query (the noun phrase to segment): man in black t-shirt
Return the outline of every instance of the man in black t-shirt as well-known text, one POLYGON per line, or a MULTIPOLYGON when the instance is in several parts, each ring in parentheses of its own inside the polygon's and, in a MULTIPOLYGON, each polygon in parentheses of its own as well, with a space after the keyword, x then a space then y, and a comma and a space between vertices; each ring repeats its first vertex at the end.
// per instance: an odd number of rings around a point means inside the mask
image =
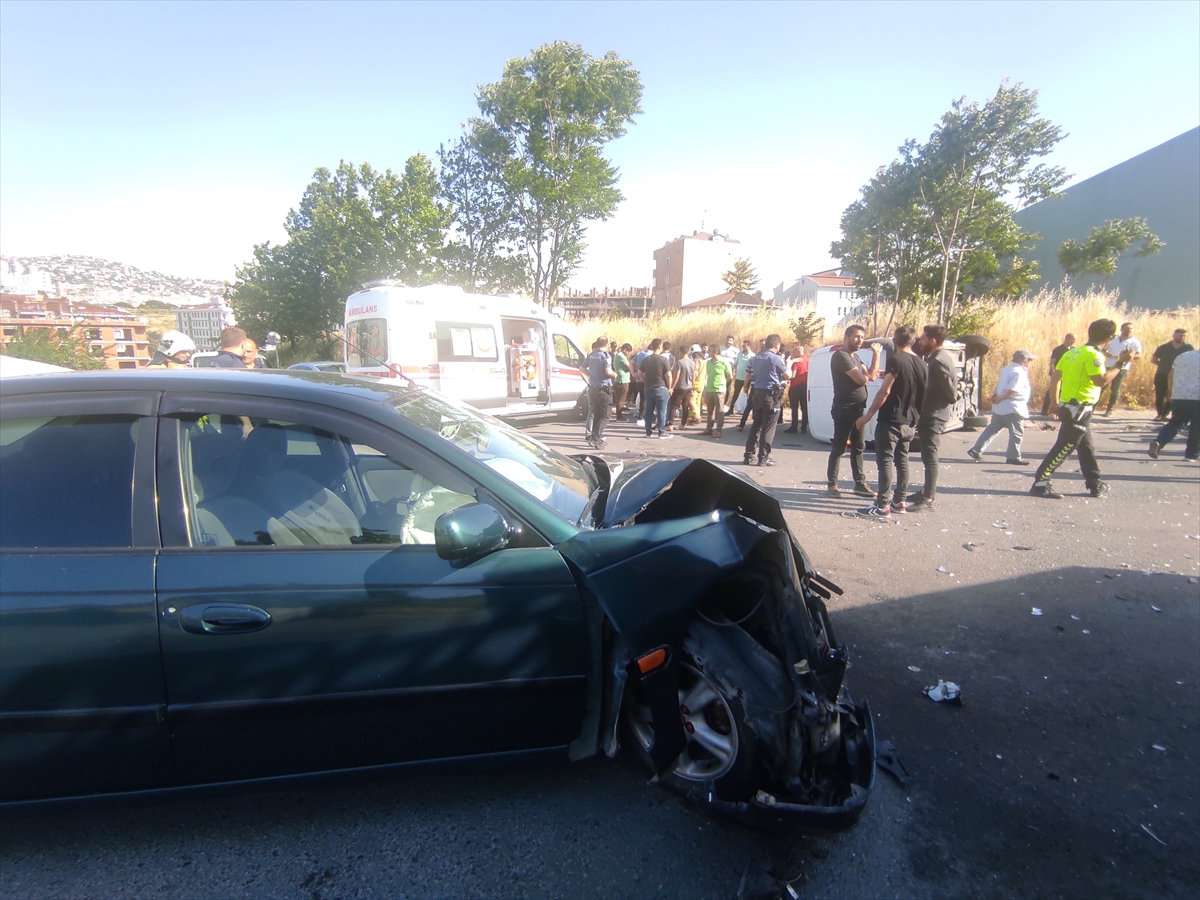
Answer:
POLYGON ((669 439, 674 436, 666 432, 668 406, 672 377, 670 360, 663 354, 663 342, 656 338, 650 344, 650 355, 646 356, 640 365, 646 401, 645 422, 646 437, 656 436, 660 439, 669 439), (653 431, 657 426, 657 436, 653 431))
POLYGON ((843 346, 831 354, 830 361, 833 389, 831 412, 834 433, 832 447, 827 466, 828 496, 840 497, 841 493, 837 486, 841 457, 845 454, 848 442, 851 449, 851 467, 855 485, 854 492, 861 496, 869 497, 874 496, 866 483, 863 468, 863 454, 865 443, 862 429, 855 424, 865 408, 867 399, 867 383, 877 377, 879 364, 879 347, 874 345, 872 363, 868 369, 855 354, 862 347, 865 333, 862 326, 852 325, 845 330, 843 346))
POLYGON ((917 429, 920 437, 921 455, 925 473, 924 487, 906 499, 908 510, 931 509, 934 502, 939 473, 939 460, 940 438, 945 429, 958 396, 958 383, 957 366, 953 357, 944 347, 947 331, 943 325, 927 325, 915 345, 916 353, 925 358, 926 381, 917 429))
POLYGON ((1169 392, 1169 375, 1176 357, 1195 348, 1185 342, 1186 329, 1180 328, 1174 331, 1172 340, 1160 346, 1155 350, 1151 360, 1157 367, 1154 381, 1156 400, 1155 404, 1157 412, 1156 420, 1162 420, 1168 417, 1170 407, 1169 392))
POLYGON ((913 439, 922 404, 927 375, 924 363, 912 350, 916 329, 904 324, 896 329, 892 339, 893 351, 889 353, 881 386, 870 408, 856 422, 857 428, 864 428, 874 414, 879 412, 875 430, 875 440, 878 471, 878 488, 875 503, 859 511, 861 516, 889 518, 893 511, 904 513, 907 509, 905 497, 908 487, 908 443, 913 439), (892 488, 893 460, 896 480, 894 492, 892 488))

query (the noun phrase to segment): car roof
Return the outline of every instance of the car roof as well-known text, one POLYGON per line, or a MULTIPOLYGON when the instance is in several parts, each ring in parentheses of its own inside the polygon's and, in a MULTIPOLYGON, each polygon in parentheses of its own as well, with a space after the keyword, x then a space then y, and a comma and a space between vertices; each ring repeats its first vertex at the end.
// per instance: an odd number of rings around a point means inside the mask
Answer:
POLYGON ((203 368, 199 369, 168 369, 112 370, 40 375, 36 378, 6 379, 3 398, 48 393, 62 393, 172 391, 185 391, 189 393, 244 394, 315 403, 353 410, 376 418, 380 407, 397 399, 406 393, 420 390, 402 382, 385 383, 379 380, 333 373, 298 370, 271 370, 203 368))

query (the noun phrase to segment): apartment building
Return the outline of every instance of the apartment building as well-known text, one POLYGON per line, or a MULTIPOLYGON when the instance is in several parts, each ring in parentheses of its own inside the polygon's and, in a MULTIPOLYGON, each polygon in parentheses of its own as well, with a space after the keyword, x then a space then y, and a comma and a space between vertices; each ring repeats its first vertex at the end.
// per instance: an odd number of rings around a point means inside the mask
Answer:
POLYGON ((190 336, 200 350, 210 350, 219 349, 220 343, 219 337, 222 329, 232 322, 227 309, 220 305, 214 305, 177 310, 176 317, 178 330, 190 336))
POLYGON ((733 268, 734 261, 745 256, 745 249, 737 240, 721 234, 715 229, 711 232, 699 231, 684 235, 666 244, 653 254, 655 261, 653 295, 653 309, 658 310, 683 308, 725 292, 727 288, 721 276, 733 268))
POLYGON ((857 296, 857 285, 855 280, 846 270, 834 268, 803 276, 785 289, 783 282, 775 287, 773 296, 775 304, 815 308, 817 315, 825 320, 827 327, 833 328, 855 319, 862 315, 867 302, 857 296))
POLYGON ((109 369, 134 369, 149 363, 150 358, 145 319, 123 309, 73 302, 67 298, 7 293, 0 295, 0 345, 7 346, 8 342, 32 329, 54 330, 63 336, 74 335, 86 341, 91 355, 103 359, 109 369))

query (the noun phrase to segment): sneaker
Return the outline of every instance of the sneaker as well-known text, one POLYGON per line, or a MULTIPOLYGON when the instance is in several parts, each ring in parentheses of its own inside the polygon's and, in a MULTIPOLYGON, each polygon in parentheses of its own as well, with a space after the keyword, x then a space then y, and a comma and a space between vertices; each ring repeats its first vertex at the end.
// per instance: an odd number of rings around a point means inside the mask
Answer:
POLYGON ((894 513, 901 514, 906 514, 908 510, 906 501, 893 501, 891 508, 894 513))
POLYGON ((1006 464, 1010 465, 1021 466, 1027 466, 1031 464, 1029 460, 1019 459, 1017 460, 1005 460, 1006 464))
POLYGON ((674 435, 669 433, 665 433, 658 436, 660 440, 674 439, 674 435))
POLYGON ((1158 458, 1161 445, 1156 441, 1151 441, 1148 448, 1148 454, 1153 460, 1158 458))
POLYGON ((774 460, 769 457, 765 457, 758 460, 758 465, 761 467, 765 467, 774 466, 775 464, 774 460))
POLYGON ((859 509, 857 512, 859 516, 871 518, 891 518, 891 509, 888 505, 880 506, 873 504, 869 506, 859 509))
POLYGON ((843 497, 843 494, 838 487, 836 483, 830 483, 827 487, 826 496, 833 498, 839 498, 843 497))
POLYGON ((719 429, 712 431, 712 436, 715 438, 720 438, 723 432, 719 429))
POLYGON ((1111 489, 1108 483, 1101 481, 1095 484, 1090 490, 1091 496, 1094 498, 1098 498, 1107 493, 1111 489))
POLYGON ((972 448, 966 451, 968 456, 972 459, 977 462, 982 462, 983 460, 982 454, 978 451, 972 448))
POLYGON ((1104 417, 1111 417, 1112 413, 1112 409, 1108 409, 1101 415, 1104 417))
POLYGON ((743 459, 743 463, 748 466, 755 465, 755 459, 751 454, 746 454, 743 459))
POLYGON ((1034 496, 1058 500, 1063 499, 1063 495, 1054 491, 1049 481, 1042 483, 1035 483, 1030 490, 1030 494, 1034 496))
POLYGON ((597 449, 602 450, 606 448, 607 444, 607 440, 602 438, 597 441, 595 445, 597 449))
POLYGON ((919 491, 908 496, 905 501, 908 511, 914 512, 931 510, 934 506, 934 501, 925 497, 923 493, 919 491))
POLYGON ((857 496, 872 498, 876 495, 866 484, 865 482, 856 482, 853 491, 857 496))

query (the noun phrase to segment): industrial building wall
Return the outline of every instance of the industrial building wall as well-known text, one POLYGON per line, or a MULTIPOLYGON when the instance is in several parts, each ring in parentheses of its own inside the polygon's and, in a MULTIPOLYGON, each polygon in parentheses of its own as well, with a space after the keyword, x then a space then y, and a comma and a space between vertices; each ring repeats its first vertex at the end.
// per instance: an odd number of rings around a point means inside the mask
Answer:
MULTIPOLYGON (((1063 198, 1043 201, 1017 213, 1014 219, 1025 230, 1042 234, 1041 242, 1024 256, 1040 262, 1041 286, 1060 284, 1066 275, 1056 257, 1063 240, 1086 238, 1090 230, 1108 220, 1141 216, 1147 219, 1149 228, 1168 244, 1159 255, 1144 258, 1124 257, 1105 286, 1118 289, 1122 298, 1134 306, 1153 309, 1172 308, 1200 303, 1200 128, 1194 129, 1067 189, 1063 198)), ((1071 282, 1080 292, 1100 281, 1082 275, 1071 282)))

